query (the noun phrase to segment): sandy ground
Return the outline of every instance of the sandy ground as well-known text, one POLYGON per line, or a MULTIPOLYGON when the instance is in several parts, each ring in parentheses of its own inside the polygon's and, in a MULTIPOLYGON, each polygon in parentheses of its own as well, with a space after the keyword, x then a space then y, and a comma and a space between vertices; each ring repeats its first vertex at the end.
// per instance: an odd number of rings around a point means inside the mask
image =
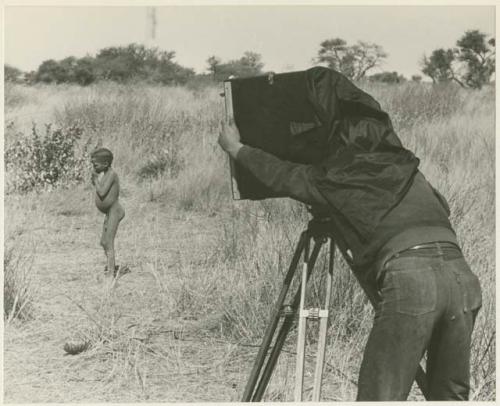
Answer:
MULTIPOLYGON (((67 355, 62 347, 76 332, 93 325, 84 309, 92 316, 103 298, 101 282, 96 279, 104 267, 104 257, 98 244, 102 218, 96 213, 83 195, 70 198, 69 210, 53 197, 31 204, 12 202, 6 205, 6 219, 15 214, 10 226, 16 221, 18 233, 27 236, 36 251, 32 274, 36 300, 32 321, 7 325, 4 334, 4 401, 11 403, 40 402, 133 402, 145 400, 170 401, 237 400, 246 373, 245 362, 241 362, 242 351, 234 345, 221 340, 217 315, 213 321, 208 316, 200 320, 188 312, 174 312, 165 295, 159 295, 158 275, 151 271, 155 256, 168 261, 167 267, 174 275, 180 260, 195 264, 210 242, 209 235, 217 229, 217 218, 177 212, 160 204, 128 203, 126 221, 121 224, 117 240, 117 257, 129 265, 133 271, 120 279, 110 298, 108 308, 119 309, 121 325, 146 325, 134 340, 138 342, 147 340, 148 348, 159 348, 158 356, 145 357, 143 350, 141 360, 132 360, 134 367, 124 365, 120 360, 128 357, 116 351, 107 354, 102 346, 74 356, 67 355), (149 337, 140 337, 146 330, 149 337)), ((176 282, 173 274, 168 280, 170 290, 176 282)), ((246 360, 251 362, 252 348, 246 360)))

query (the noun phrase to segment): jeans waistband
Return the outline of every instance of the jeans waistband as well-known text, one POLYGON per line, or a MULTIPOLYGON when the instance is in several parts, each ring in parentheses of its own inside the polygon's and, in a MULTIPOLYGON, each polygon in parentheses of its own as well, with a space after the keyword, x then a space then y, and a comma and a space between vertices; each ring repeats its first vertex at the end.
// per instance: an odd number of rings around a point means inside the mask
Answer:
POLYGON ((442 259, 449 260, 459 258, 463 256, 463 255, 459 247, 455 244, 451 242, 431 242, 417 245, 406 249, 396 253, 389 258, 384 262, 386 263, 391 260, 396 258, 405 257, 425 257, 440 256, 444 258, 442 259))

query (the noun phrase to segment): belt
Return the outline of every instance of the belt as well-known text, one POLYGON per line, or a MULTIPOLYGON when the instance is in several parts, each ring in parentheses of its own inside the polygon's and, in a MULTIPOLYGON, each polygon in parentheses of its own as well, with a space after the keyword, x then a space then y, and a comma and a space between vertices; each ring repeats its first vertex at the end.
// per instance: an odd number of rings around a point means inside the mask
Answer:
POLYGON ((445 259, 453 259, 461 257, 462 253, 459 247, 455 243, 444 241, 439 241, 435 242, 432 242, 416 245, 393 254, 383 262, 386 264, 391 260, 403 256, 421 256, 418 254, 424 254, 423 251, 434 250, 440 255, 445 257, 445 259))
POLYGON ((437 241, 439 242, 433 242, 416 245, 404 250, 397 253, 398 254, 403 253, 401 252, 416 250, 424 249, 435 248, 439 251, 443 249, 460 249, 455 243, 449 242, 441 242, 437 241))

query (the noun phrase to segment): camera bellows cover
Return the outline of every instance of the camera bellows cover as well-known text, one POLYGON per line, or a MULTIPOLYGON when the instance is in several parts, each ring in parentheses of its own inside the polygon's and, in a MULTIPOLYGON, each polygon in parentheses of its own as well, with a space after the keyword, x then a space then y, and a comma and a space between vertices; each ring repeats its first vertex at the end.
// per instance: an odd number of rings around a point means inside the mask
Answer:
MULTIPOLYGON (((320 145, 324 135, 322 125, 312 105, 309 101, 305 71, 247 78, 231 79, 232 102, 234 114, 234 119, 240 132, 242 142, 247 145, 259 148, 282 159, 300 163, 309 163, 318 162, 321 158, 320 154, 321 150, 320 145)), ((245 199, 261 199, 269 197, 278 197, 275 193, 264 186, 248 171, 236 162, 234 176, 237 182, 240 198, 245 199)))

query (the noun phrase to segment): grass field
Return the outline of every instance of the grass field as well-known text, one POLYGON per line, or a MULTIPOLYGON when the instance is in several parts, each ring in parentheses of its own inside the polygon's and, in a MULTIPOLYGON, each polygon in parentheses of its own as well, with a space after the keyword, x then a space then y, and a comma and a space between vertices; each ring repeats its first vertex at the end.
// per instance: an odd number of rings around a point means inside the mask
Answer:
MULTIPOLYGON (((293 249, 309 215, 302 206, 286 199, 259 202, 231 201, 227 158, 215 142, 224 105, 218 88, 197 89, 130 86, 103 83, 85 88, 73 86, 6 86, 5 137, 6 149, 19 137, 29 137, 32 125, 77 126, 83 130, 82 145, 105 145, 115 153, 115 168, 122 180, 121 200, 127 214, 116 236, 117 262, 128 264, 133 272, 120 279, 112 296, 104 295, 97 277, 104 267, 104 256, 98 244, 102 218, 93 205, 92 187, 86 183, 21 194, 12 190, 13 171, 6 172, 5 223, 5 270, 11 302, 27 303, 20 311, 7 313, 4 337, 4 398, 6 402, 48 402, 239 401, 293 249), (72 338, 90 341, 90 349, 76 356, 64 355, 63 344, 72 338)), ((483 286, 483 306, 476 323, 472 352, 472 399, 495 400, 495 296, 494 89, 488 87, 477 93, 453 87, 434 87, 409 83, 396 86, 361 84, 389 112, 401 140, 420 157, 422 173, 449 199, 452 220, 467 259, 483 286)), ((362 350, 372 323, 372 310, 344 264, 340 260, 336 265, 323 394, 323 400, 354 400, 362 350)), ((295 341, 292 333, 266 395, 266 400, 292 400, 295 341)), ((422 399, 415 388, 410 399, 422 399)), ((306 374, 306 388, 312 385, 310 374, 306 374)), ((313 279, 314 290, 321 284, 320 278, 313 279)), ((308 337, 314 350, 313 336, 308 337)))

